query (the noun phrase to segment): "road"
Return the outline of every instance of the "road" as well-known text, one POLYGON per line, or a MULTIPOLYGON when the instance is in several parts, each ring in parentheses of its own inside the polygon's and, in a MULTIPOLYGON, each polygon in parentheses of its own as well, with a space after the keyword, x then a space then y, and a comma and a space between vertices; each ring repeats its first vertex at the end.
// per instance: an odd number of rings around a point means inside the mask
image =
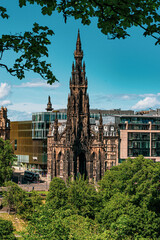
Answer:
POLYGON ((49 182, 47 181, 47 177, 40 177, 40 182, 36 183, 31 183, 25 179, 24 178, 24 170, 15 170, 13 173, 12 181, 18 184, 23 190, 28 191, 32 191, 34 189, 36 191, 48 191, 49 187, 49 182))

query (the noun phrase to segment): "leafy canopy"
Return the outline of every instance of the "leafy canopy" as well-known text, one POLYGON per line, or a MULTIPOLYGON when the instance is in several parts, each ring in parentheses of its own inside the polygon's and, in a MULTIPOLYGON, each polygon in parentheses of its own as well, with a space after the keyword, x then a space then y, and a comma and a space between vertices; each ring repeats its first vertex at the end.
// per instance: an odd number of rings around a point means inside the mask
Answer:
POLYGON ((0 139, 0 186, 2 186, 2 184, 6 181, 10 180, 12 175, 12 166, 14 158, 13 150, 12 146, 9 141, 4 141, 1 137, 0 139))
MULTIPOLYGON (((160 16, 159 12, 160 4, 160 0, 133 0, 131 1, 123 0, 53 0, 19 0, 19 6, 22 7, 28 4, 37 4, 41 6, 41 11, 43 15, 51 15, 55 10, 63 14, 65 23, 68 17, 72 16, 76 19, 81 19, 82 24, 89 25, 94 18, 98 20, 97 26, 103 34, 107 35, 111 39, 125 39, 129 34, 129 29, 134 26, 139 27, 143 30, 143 36, 151 36, 156 40, 155 44, 160 44, 160 16)), ((51 84, 57 80, 51 70, 51 64, 46 62, 43 58, 48 56, 48 45, 51 44, 49 37, 53 36, 54 32, 46 26, 41 26, 37 23, 34 23, 32 30, 17 34, 2 34, 0 37, 0 67, 5 68, 7 72, 19 79, 24 79, 26 71, 32 71, 39 74, 44 79, 51 84), (17 54, 17 57, 11 67, 3 61, 3 56, 6 51, 11 51, 17 54)), ((0 17, 3 19, 8 19, 9 17, 7 9, 0 5, 0 17)))
MULTIPOLYGON (((46 26, 41 26, 37 23, 34 23, 31 31, 27 31, 23 33, 9 34, 4 34, 0 35, 0 67, 6 69, 7 72, 13 76, 17 76, 16 77, 21 80, 25 77, 25 72, 30 70, 38 74, 50 84, 54 83, 57 79, 53 74, 51 70, 51 64, 46 62, 44 59, 48 56, 48 45, 51 44, 49 37, 53 36, 54 32, 46 26), (4 55, 6 51, 11 51, 15 53, 17 57, 13 63, 12 66, 8 66, 3 60, 4 55)), ((7 9, 1 6, 0 7, 0 17, 3 19, 7 19, 10 17, 7 13, 7 9)), ((26 1, 19 1, 20 6, 26 1)))
POLYGON ((16 240, 16 238, 13 233, 13 226, 11 221, 5 220, 0 218, 0 238, 1 240, 5 239, 3 240, 7 239, 12 240, 16 240))
POLYGON ((125 38, 129 35, 128 30, 133 26, 139 26, 143 31, 143 36, 151 36, 156 39, 156 44, 160 44, 160 13, 159 15, 160 1, 158 0, 133 0, 131 1, 123 0, 64 0, 19 0, 21 7, 28 3, 32 4, 36 3, 40 5, 41 7, 42 14, 46 14, 51 15, 53 11, 57 10, 59 13, 62 12, 66 23, 68 17, 72 16, 76 19, 81 19, 82 23, 89 25, 93 18, 99 19, 97 25, 103 34, 108 35, 108 37, 113 39, 118 38, 125 38))
POLYGON ((32 218, 32 215, 36 208, 39 208, 42 203, 41 197, 35 192, 34 191, 29 195, 16 184, 16 183, 9 181, 10 182, 6 182, 5 185, 7 187, 7 191, 4 191, 3 194, 3 205, 8 206, 10 210, 11 208, 15 210, 15 212, 19 214, 23 218, 29 220, 32 218))
POLYGON ((103 207, 97 217, 98 222, 109 231, 113 239, 126 239, 127 236, 129 240, 130 239, 139 239, 143 238, 152 239, 157 239, 160 233, 160 209, 159 205, 160 199, 160 163, 155 163, 151 160, 145 159, 142 155, 134 159, 129 159, 124 162, 119 166, 114 167, 109 171, 107 171, 104 177, 100 183, 100 192, 103 200, 103 207))
POLYGON ((111 170, 106 171, 105 175, 99 183, 98 191, 96 191, 94 184, 90 183, 82 178, 78 178, 74 181, 68 181, 66 185, 62 179, 54 178, 50 185, 49 192, 47 196, 46 203, 34 212, 31 220, 28 226, 28 233, 24 234, 24 239, 28 240, 35 239, 59 239, 78 240, 82 239, 91 240, 103 240, 107 239, 114 240, 121 240, 125 239, 129 240, 134 239, 158 239, 160 235, 160 209, 159 205, 160 201, 160 163, 155 163, 151 160, 145 159, 142 155, 134 159, 128 159, 120 165, 112 168, 111 170))

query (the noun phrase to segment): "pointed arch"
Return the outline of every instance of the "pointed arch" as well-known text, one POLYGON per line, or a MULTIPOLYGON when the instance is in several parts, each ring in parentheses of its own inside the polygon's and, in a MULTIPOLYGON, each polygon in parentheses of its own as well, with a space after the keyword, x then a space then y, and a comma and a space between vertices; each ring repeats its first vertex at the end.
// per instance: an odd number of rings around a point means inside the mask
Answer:
POLYGON ((57 162, 57 176, 60 176, 60 163, 62 154, 61 151, 58 153, 57 162))
POLYGON ((81 152, 78 157, 79 157, 79 172, 80 174, 85 176, 85 179, 87 174, 86 167, 86 157, 84 152, 81 152))
POLYGON ((94 151, 91 155, 90 169, 90 174, 91 178, 95 178, 96 174, 96 163, 97 155, 94 151))

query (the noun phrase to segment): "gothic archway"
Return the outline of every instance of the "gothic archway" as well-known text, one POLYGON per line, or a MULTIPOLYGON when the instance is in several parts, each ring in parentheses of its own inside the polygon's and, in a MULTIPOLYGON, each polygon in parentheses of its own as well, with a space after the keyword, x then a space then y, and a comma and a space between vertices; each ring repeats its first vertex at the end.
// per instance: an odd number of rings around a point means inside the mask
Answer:
POLYGON ((83 176, 84 175, 85 179, 87 175, 86 166, 86 158, 84 153, 82 151, 79 155, 79 173, 83 176))
POLYGON ((92 177, 93 179, 93 166, 95 157, 95 153, 94 151, 91 155, 90 164, 90 175, 89 173, 91 179, 92 177))
POLYGON ((91 161, 93 165, 92 166, 92 179, 93 177, 96 182, 97 174, 97 160, 96 162, 97 158, 97 155, 94 151, 91 156, 91 161))
POLYGON ((60 151, 57 158, 57 176, 60 176, 60 165, 61 157, 62 153, 60 151))

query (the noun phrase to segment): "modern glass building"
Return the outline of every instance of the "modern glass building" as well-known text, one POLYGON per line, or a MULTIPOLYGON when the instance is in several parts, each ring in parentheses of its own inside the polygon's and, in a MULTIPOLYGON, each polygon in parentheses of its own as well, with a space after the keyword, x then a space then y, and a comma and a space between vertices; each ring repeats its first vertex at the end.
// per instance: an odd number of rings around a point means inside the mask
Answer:
POLYGON ((14 153, 17 157, 17 161, 18 165, 22 166, 22 165, 26 167, 27 168, 41 169, 45 170, 46 169, 47 161, 47 148, 46 141, 42 139, 38 139, 34 141, 32 138, 32 121, 14 121, 16 122, 11 122, 10 133, 10 141, 13 147, 14 151, 14 153))
POLYGON ((62 112, 56 111, 54 112, 40 112, 32 113, 32 139, 47 139, 47 137, 49 129, 50 123, 53 123, 56 117, 56 113, 57 115, 57 119, 61 122, 66 121, 67 119, 67 114, 66 112, 62 112))
POLYGON ((143 155, 144 157, 152 159, 156 161, 160 161, 160 116, 149 116, 145 115, 139 116, 134 115, 130 116, 121 116, 120 118, 120 122, 119 126, 120 130, 120 159, 125 159, 128 157, 135 157, 139 155, 143 155))
MULTIPOLYGON (((90 117, 91 128, 97 128, 97 124, 99 124, 100 112, 103 118, 103 123, 105 127, 113 125, 119 129, 120 134, 119 149, 120 155, 119 162, 121 162, 125 159, 129 157, 135 157, 139 155, 143 155, 147 158, 150 158, 156 161, 160 161, 160 115, 155 116, 139 115, 129 115, 130 112, 127 112, 127 115, 116 115, 112 114, 109 115, 107 110, 91 110, 90 117)), ((67 118, 67 112, 66 108, 61 110, 42 112, 36 112, 32 114, 32 121, 23 121, 11 122, 10 139, 14 149, 14 151, 17 156, 18 162, 28 167, 32 168, 47 169, 47 137, 50 125, 52 122, 53 124, 57 114, 59 124, 65 125, 67 118)), ((110 133, 106 131, 106 134, 111 134, 116 135, 116 132, 110 130, 110 133)), ((112 110, 113 112, 117 110, 112 110)))

